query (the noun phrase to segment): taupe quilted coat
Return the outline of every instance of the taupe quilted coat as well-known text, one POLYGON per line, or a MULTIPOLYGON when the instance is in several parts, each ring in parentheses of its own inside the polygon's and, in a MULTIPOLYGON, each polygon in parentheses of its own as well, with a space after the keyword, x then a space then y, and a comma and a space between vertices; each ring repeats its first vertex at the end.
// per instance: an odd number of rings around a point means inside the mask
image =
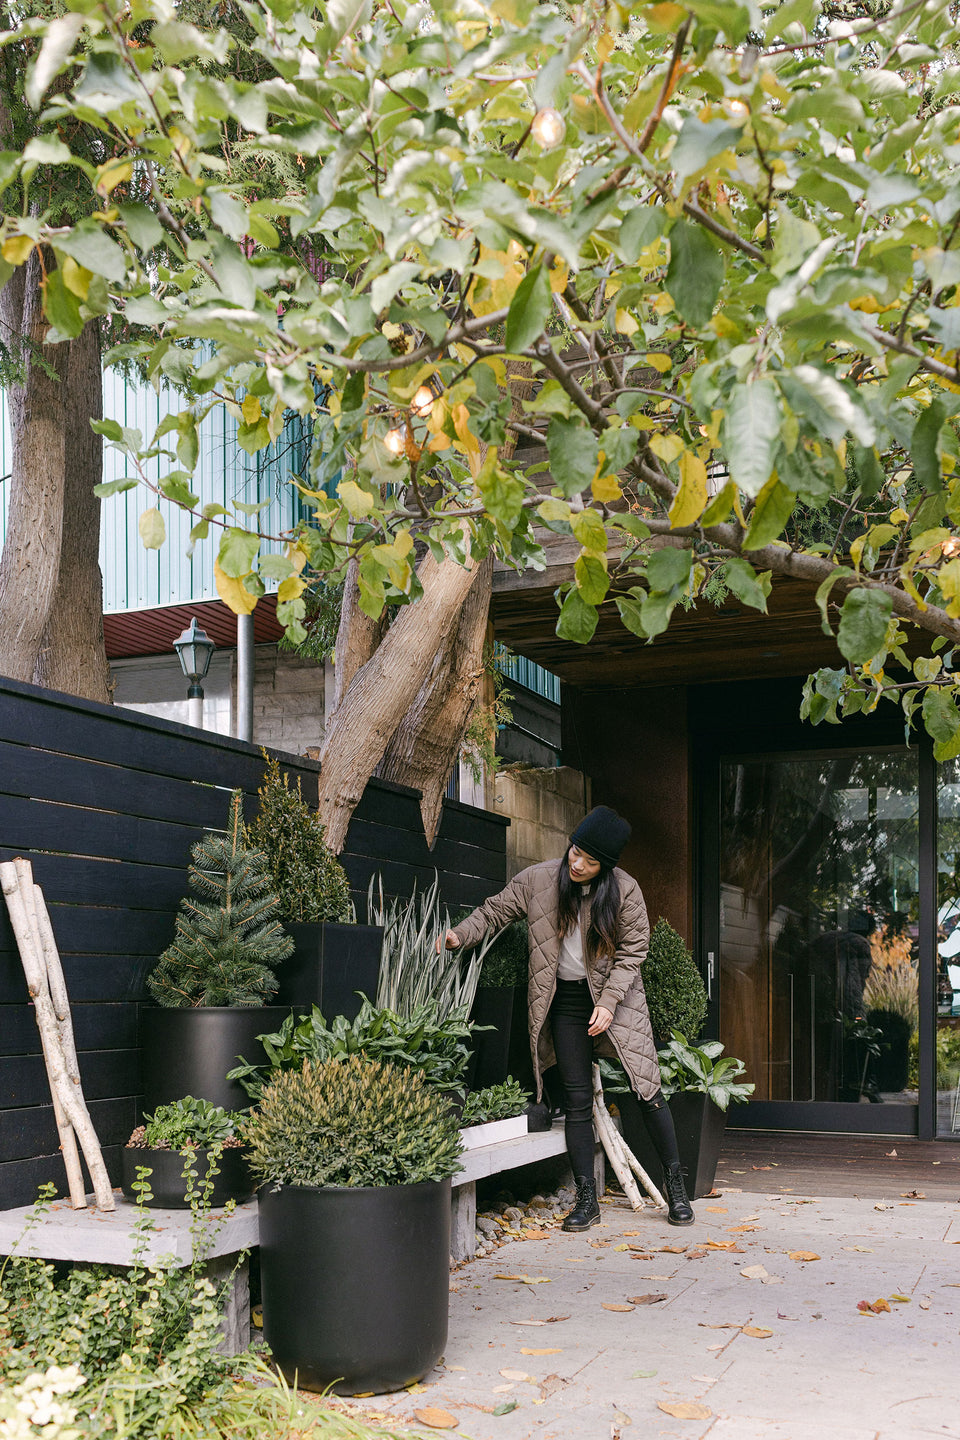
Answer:
MULTIPOLYGON (((610 1029, 594 1041, 597 1054, 620 1057, 636 1093, 648 1100, 660 1089, 660 1075, 641 974, 649 943, 649 925, 641 888, 629 874, 618 868, 613 872, 621 891, 617 949, 614 956, 588 957, 586 939, 590 913, 589 895, 580 906, 580 925, 588 983, 594 1003, 613 1013, 610 1029)), ((527 918, 529 935, 528 1021, 538 1100, 542 1094, 542 1073, 556 1062, 548 1014, 555 989, 560 946, 558 931, 558 874, 565 860, 544 862, 523 870, 501 891, 456 924, 456 933, 464 945, 475 945, 489 929, 500 929, 519 917, 527 918)))

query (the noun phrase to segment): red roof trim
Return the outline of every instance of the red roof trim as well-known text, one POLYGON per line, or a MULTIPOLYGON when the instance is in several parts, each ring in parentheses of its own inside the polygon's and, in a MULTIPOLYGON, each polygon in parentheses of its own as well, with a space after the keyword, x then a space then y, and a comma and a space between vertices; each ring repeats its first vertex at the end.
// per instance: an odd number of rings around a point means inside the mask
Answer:
MULTIPOLYGON (((108 659, 173 654, 173 642, 194 616, 219 649, 234 649, 236 645, 236 616, 221 600, 210 600, 187 604, 104 615, 104 634, 108 659)), ((267 595, 260 600, 253 611, 255 643, 277 642, 283 632, 276 618, 276 595, 267 595)))

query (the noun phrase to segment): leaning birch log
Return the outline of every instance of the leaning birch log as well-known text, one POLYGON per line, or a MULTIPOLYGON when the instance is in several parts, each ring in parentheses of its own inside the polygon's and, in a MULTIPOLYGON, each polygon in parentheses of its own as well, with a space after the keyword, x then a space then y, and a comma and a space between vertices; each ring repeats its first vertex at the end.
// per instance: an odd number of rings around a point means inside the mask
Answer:
MULTIPOLYGON (((56 1116, 58 1104, 80 1143, 90 1172, 98 1208, 110 1211, 115 1208, 114 1197, 95 1132, 84 1102, 78 1076, 75 1083, 69 1074, 56 1014, 51 997, 36 914, 32 874, 28 862, 21 861, 19 869, 15 862, 0 863, 0 881, 34 1007, 56 1116)), ((76 1176, 68 1173, 72 1202, 77 1209, 76 1176)), ((80 1177, 80 1194, 84 1190, 80 1177)), ((70 1164, 65 1151, 65 1164, 70 1164)))
POLYGON ((593 1065, 594 1121, 602 1144, 626 1197, 635 1211, 643 1208, 644 1202, 622 1153, 613 1123, 605 1104, 600 1079, 599 1066, 593 1065))
MULTIPOLYGON (((662 1208, 666 1208, 666 1202, 661 1193, 628 1146, 622 1135, 613 1123, 605 1104, 600 1076, 599 1066, 595 1064, 593 1068, 594 1101, 595 1117, 601 1111, 607 1123, 612 1138, 611 1142, 617 1150, 620 1159, 638 1178, 654 1204, 662 1208)), ((626 1187, 624 1193, 630 1198, 626 1187)), ((619 1174, 614 1164, 615 1172, 619 1174)), ((640 1208, 635 1204, 634 1209, 640 1208)))

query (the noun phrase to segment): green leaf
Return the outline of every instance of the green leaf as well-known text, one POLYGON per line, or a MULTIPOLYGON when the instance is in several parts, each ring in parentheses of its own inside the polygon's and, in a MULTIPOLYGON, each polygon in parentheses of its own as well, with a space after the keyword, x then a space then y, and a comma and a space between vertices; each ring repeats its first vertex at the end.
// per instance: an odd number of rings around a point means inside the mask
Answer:
POLYGON ((146 549, 159 549, 164 543, 166 536, 165 522, 159 509, 154 507, 145 511, 139 516, 138 529, 141 541, 146 549))
POLYGON ((665 283, 679 315, 684 321, 698 329, 706 326, 711 318, 724 276, 724 259, 713 242, 701 227, 683 220, 678 220, 670 232, 670 260, 665 283))
POLYGON ((495 452, 492 447, 476 481, 486 510, 511 531, 516 525, 521 515, 525 487, 520 479, 497 464, 495 452))
POLYGON ((739 557, 735 557, 725 563, 723 570, 723 578, 730 591, 747 606, 766 613, 767 601, 771 588, 771 572, 764 572, 759 575, 747 561, 739 557))
POLYGON ((943 687, 929 688, 924 694, 922 705, 922 716, 926 730, 939 746, 945 749, 955 742, 960 731, 960 715, 953 695, 943 687))
POLYGON ((743 542, 744 551, 758 550, 771 543, 778 538, 791 515, 796 501, 796 494, 790 490, 774 475, 762 489, 750 517, 749 527, 743 542))
POLYGON ((85 323, 80 313, 80 299, 64 285, 62 272, 58 270, 51 270, 42 282, 43 300, 43 310, 50 323, 63 338, 75 338, 82 332, 85 323))
POLYGON ((145 255, 163 239, 163 228, 155 215, 146 205, 139 203, 124 203, 117 208, 124 223, 127 234, 132 242, 145 255))
POLYGON ((593 637, 598 621, 597 610, 585 601, 577 588, 571 588, 562 604, 556 627, 556 633, 559 638, 572 641, 579 644, 585 644, 593 637))
POLYGON ((609 577, 605 567, 595 556, 580 555, 574 565, 575 582, 581 596, 590 605, 599 605, 604 599, 609 588, 609 577))
POLYGON ((590 485, 598 465, 598 440, 585 422, 555 417, 549 424, 546 437, 552 478, 566 497, 570 498, 580 493, 590 485))
POLYGON ((237 244, 216 232, 212 237, 213 265, 220 290, 227 300, 243 309, 253 309, 256 299, 256 279, 254 271, 241 254, 237 244))
POLYGON ((616 603, 622 623, 632 633, 645 640, 649 638, 642 622, 642 601, 626 596, 616 596, 616 603))
POLYGON ((24 88, 24 98, 31 109, 38 110, 49 85, 64 67, 84 26, 85 20, 82 14, 73 13, 48 21, 39 54, 29 70, 24 88))
POLYGON ((910 448, 910 453, 917 481, 924 490, 939 490, 942 486, 941 458, 942 450, 942 429, 946 416, 944 406, 938 401, 933 401, 921 414, 914 427, 910 448))
POLYGON ((218 556, 219 565, 227 576, 239 579, 251 572, 259 549, 260 539, 257 534, 248 532, 236 527, 229 527, 221 538, 218 556))
POLYGON ((56 249, 68 255, 91 272, 112 281, 121 281, 125 278, 127 262, 123 251, 98 224, 92 221, 82 221, 66 234, 56 236, 56 249))
POLYGON ((552 310, 552 299, 549 278, 543 265, 537 265, 524 276, 511 301, 507 317, 505 345, 508 352, 520 353, 526 350, 543 334, 552 310))
POLYGON ((653 552, 648 558, 645 571, 648 582, 652 590, 658 592, 668 592, 679 586, 686 585, 689 580, 692 557, 691 551, 684 547, 666 546, 653 552))
POLYGON ((731 125, 726 119, 701 120, 696 116, 688 116, 684 119, 678 138, 670 156, 670 163, 680 184, 686 179, 705 167, 712 158, 724 150, 731 148, 735 150, 742 133, 741 127, 731 125))
POLYGON ((99 499, 104 499, 118 493, 136 488, 139 482, 136 478, 124 477, 99 484, 93 487, 93 492, 99 499))
POLYGON ((199 502, 199 497, 192 492, 183 474, 174 472, 165 477, 160 483, 161 490, 165 497, 178 504, 192 510, 199 502))
POLYGON ((723 423, 723 445, 731 475, 737 486, 749 496, 757 496, 770 479, 779 438, 782 415, 780 398, 776 386, 766 378, 735 387, 723 423))
POLYGON ((837 640, 841 654, 853 664, 864 664, 880 651, 883 646, 892 609, 892 597, 883 591, 873 588, 856 587, 850 591, 843 603, 837 640))
POLYGON ((616 237, 616 241, 625 260, 630 264, 635 264, 641 251, 651 244, 663 233, 666 222, 666 214, 662 207, 649 203, 640 203, 626 213, 621 223, 616 237))

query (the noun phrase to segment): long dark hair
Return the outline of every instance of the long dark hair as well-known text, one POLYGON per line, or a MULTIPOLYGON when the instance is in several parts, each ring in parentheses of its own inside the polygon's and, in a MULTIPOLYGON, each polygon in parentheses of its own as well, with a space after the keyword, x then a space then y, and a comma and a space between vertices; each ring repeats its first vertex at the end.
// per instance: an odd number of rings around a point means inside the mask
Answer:
MULTIPOLYGON (((590 919, 587 935, 587 950, 591 956, 614 955, 617 947, 619 927, 620 892, 612 867, 602 866, 592 885, 596 886, 592 901, 590 919)), ((571 880, 568 863, 569 849, 559 866, 558 879, 558 932, 561 939, 578 926, 582 887, 571 880)))

